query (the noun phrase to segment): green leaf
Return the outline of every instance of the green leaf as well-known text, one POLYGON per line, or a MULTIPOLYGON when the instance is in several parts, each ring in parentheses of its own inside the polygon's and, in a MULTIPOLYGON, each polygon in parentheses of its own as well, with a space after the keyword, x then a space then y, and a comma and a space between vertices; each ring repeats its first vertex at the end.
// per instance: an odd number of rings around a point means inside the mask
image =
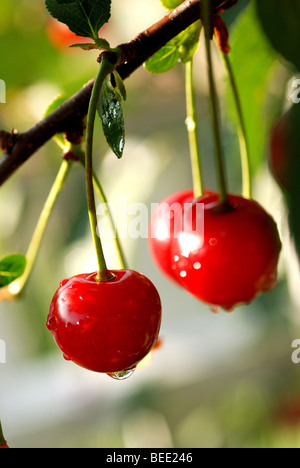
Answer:
POLYGON ((87 51, 95 49, 99 49, 99 47, 94 43, 77 43, 69 46, 71 48, 79 48, 83 50, 87 51))
MULTIPOLYGON (((58 95, 51 103, 46 110, 44 114, 44 117, 46 117, 53 112, 64 103, 67 99, 64 95, 58 95)), ((56 134, 53 138, 57 144, 60 148, 64 149, 66 145, 66 142, 63 134, 62 133, 60 134, 56 134)))
POLYGON ((108 76, 105 80, 101 89, 97 110, 101 120, 104 133, 108 144, 118 158, 122 157, 125 144, 125 126, 122 105, 121 92, 118 87, 114 88, 109 77, 108 76))
POLYGON ((87 51, 95 49, 102 50, 110 50, 110 44, 104 39, 98 38, 96 42, 94 43, 79 43, 73 44, 68 47, 73 48, 80 48, 87 51))
POLYGON ((192 59, 198 48, 202 24, 199 20, 189 27, 178 36, 179 43, 180 43, 179 47, 179 51, 180 57, 181 62, 186 63, 192 59))
POLYGON ((54 98, 54 99, 50 104, 46 110, 44 114, 44 118, 45 117, 49 115, 53 112, 59 107, 66 101, 66 97, 65 96, 61 94, 54 98))
POLYGON ((161 2, 163 5, 165 7, 171 10, 175 9, 177 7, 181 4, 183 0, 161 0, 161 2))
POLYGON ((167 72, 180 62, 185 63, 191 60, 198 47, 201 29, 201 22, 198 21, 187 28, 170 41, 149 59, 146 61, 145 66, 146 70, 154 74, 167 72))
POLYGON ((14 254, 9 256, 5 257, 0 260, 0 288, 8 285, 18 278, 23 275, 26 267, 26 257, 18 254, 14 254))
POLYGON ((72 32, 79 36, 90 37, 95 40, 98 38, 98 33, 101 27, 109 20, 111 13, 111 0, 46 0, 46 6, 51 15, 61 22, 67 25, 72 32))
POLYGON ((178 62, 180 58, 180 55, 177 40, 174 39, 170 41, 150 58, 146 61, 145 66, 146 70, 154 74, 167 72, 175 66, 178 62))
POLYGON ((293 0, 256 0, 256 6, 258 17, 264 30, 274 49, 278 52, 287 60, 293 64, 300 72, 300 56, 299 52, 300 34, 300 2, 293 0))
POLYGON ((115 70, 113 73, 116 84, 115 91, 118 92, 119 92, 120 98, 120 100, 122 100, 126 101, 127 97, 127 94, 124 82, 117 71, 115 70))

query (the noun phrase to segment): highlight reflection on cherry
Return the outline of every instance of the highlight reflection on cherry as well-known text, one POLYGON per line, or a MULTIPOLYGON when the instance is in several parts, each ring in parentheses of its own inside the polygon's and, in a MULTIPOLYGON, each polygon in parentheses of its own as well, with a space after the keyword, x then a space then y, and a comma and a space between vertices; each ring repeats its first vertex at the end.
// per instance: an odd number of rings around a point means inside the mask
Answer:
POLYGON ((162 200, 152 215, 149 230, 149 246, 152 257, 160 270, 169 279, 178 283, 177 277, 175 274, 170 260, 171 256, 171 241, 174 235, 174 222, 181 223, 184 205, 193 202, 193 190, 189 189, 175 193, 162 200))
POLYGON ((277 280, 277 267, 281 246, 277 227, 271 216, 256 202, 236 195, 229 195, 230 208, 224 211, 220 209, 217 193, 194 201, 185 214, 184 231, 176 238, 172 238, 170 264, 181 285, 188 291, 202 301, 211 305, 230 310, 240 304, 248 303, 263 292, 273 289, 277 280), (200 203, 204 204, 204 232, 193 231, 194 218, 197 214, 196 205, 200 203))

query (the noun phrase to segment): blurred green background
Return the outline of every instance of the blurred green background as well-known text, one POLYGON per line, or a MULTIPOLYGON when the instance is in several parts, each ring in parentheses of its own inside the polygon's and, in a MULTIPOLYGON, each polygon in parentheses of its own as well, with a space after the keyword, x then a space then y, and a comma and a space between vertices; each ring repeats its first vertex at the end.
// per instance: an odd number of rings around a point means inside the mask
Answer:
MULTIPOLYGON (((273 121, 289 104, 287 90, 295 72, 271 47, 258 22, 253 2, 241 1, 226 17, 231 30, 232 61, 239 84, 250 140, 254 180, 254 197, 276 218, 283 243, 278 288, 230 314, 221 312, 217 315, 164 278, 151 260, 146 239, 124 239, 123 243, 130 266, 148 276, 159 289, 163 305, 162 344, 147 364, 126 381, 117 382, 104 375, 93 374, 64 361, 45 325, 50 301, 62 278, 96 268, 86 208, 84 172, 81 167, 74 165, 51 218, 36 265, 24 296, 18 302, 0 302, 0 338, 6 346, 6 364, 0 363, 0 417, 6 437, 13 447, 53 448, 58 447, 202 447, 259 448, 300 447, 300 366, 292 362, 292 342, 300 336, 299 266, 287 228, 287 212, 284 197, 270 173, 267 162, 268 134, 273 121)), ((138 70, 126 83, 128 95, 124 108, 126 127, 126 146, 123 158, 120 162, 108 149, 98 123, 96 132, 95 159, 97 170, 110 202, 118 205, 120 195, 126 194, 128 202, 143 202, 149 207, 174 191, 192 186, 185 120, 184 67, 179 64, 165 75, 151 75, 143 69, 138 70)), ((41 119, 49 103, 60 93, 70 96, 95 75, 97 67, 97 51, 85 52, 56 46, 49 34, 49 17, 42 0, 0 0, 0 77, 7 85, 6 104, 0 104, 0 129, 24 131, 41 119)), ((61 162, 61 153, 54 142, 49 142, 0 189, 0 256, 14 252, 25 253, 40 212, 61 162)), ((113 0, 111 22, 103 28, 103 36, 114 45, 130 40, 166 13, 159 1, 135 0, 113 0)), ((216 49, 214 54, 223 118, 223 138, 230 191, 241 192, 239 152, 232 105, 222 61, 216 49)), ((206 186, 213 189, 216 185, 203 44, 195 57, 195 78, 201 142, 206 186)), ((119 267, 110 245, 104 240, 109 268, 119 267)))

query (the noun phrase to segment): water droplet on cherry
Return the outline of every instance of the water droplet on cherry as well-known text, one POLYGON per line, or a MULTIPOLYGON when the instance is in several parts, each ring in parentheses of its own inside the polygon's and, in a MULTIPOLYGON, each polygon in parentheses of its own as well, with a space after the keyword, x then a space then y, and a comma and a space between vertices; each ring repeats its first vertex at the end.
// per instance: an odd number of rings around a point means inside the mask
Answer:
POLYGON ((49 331, 55 331, 57 328, 57 323, 55 318, 54 317, 50 317, 46 324, 47 327, 49 331))
POLYGON ((124 380, 130 377, 134 372, 136 368, 134 366, 134 368, 122 371, 110 373, 107 373, 108 376, 116 380, 124 380))
POLYGON ((220 309, 220 307, 215 305, 210 305, 210 309, 212 313, 213 312, 215 314, 219 313, 220 309))
POLYGON ((64 287, 68 282, 68 279, 65 279, 60 282, 60 287, 64 287))

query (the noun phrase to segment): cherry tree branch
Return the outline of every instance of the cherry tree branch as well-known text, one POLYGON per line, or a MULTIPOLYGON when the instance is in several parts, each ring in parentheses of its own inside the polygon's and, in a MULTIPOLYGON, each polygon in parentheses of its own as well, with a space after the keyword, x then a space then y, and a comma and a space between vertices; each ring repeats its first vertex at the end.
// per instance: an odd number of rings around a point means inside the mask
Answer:
MULTIPOLYGON (((0 186, 13 175, 15 171, 19 168, 47 142, 58 133, 65 133, 71 142, 75 142, 76 136, 82 134, 83 122, 87 114, 89 102, 94 83, 94 78, 57 109, 25 132, 19 133, 14 129, 10 133, 0 130, 0 149, 4 152, 0 158, 0 186)), ((139 35, 133 40, 119 46, 122 51, 122 61, 118 68, 118 72, 123 79, 127 78, 147 60, 170 40, 201 17, 201 5, 204 0, 186 0, 174 10, 139 35)), ((238 0, 211 0, 212 14, 230 7, 235 4, 238 0)))

